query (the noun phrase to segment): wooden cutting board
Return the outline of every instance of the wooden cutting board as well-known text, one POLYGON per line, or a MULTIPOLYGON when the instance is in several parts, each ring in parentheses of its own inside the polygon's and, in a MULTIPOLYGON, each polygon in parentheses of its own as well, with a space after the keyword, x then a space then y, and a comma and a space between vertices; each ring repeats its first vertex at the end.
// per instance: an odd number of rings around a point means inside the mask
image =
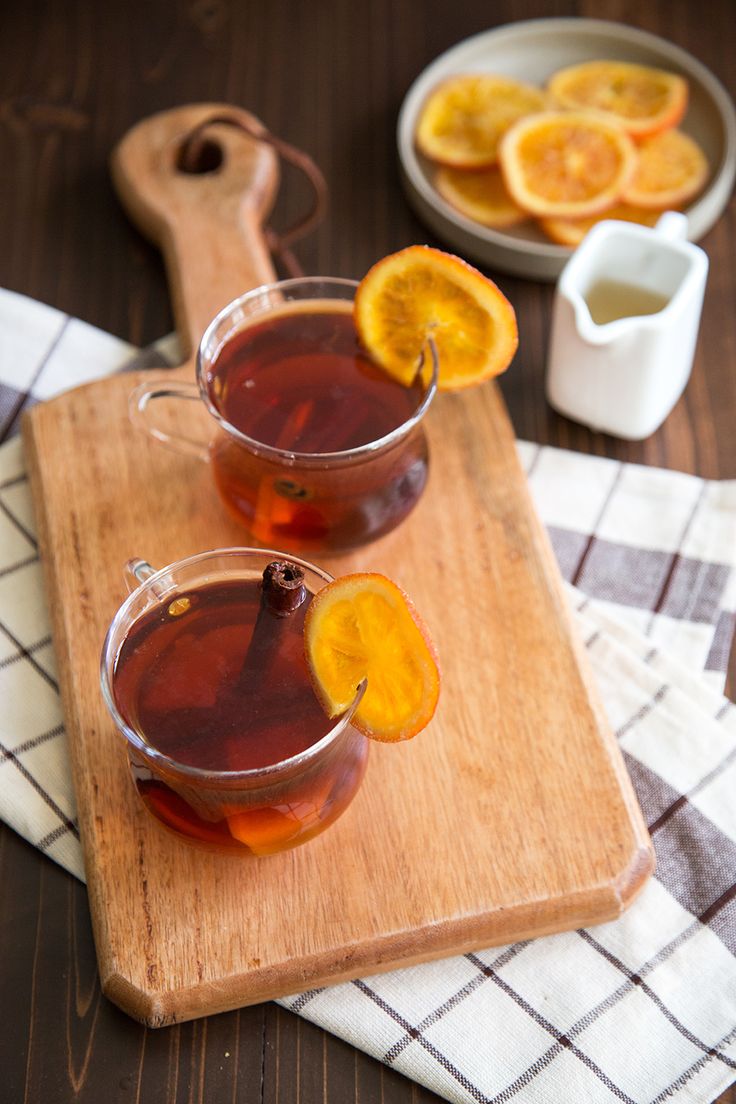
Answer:
MULTIPOLYGON (((24 426, 74 772, 91 907, 103 990, 120 1007, 152 1027, 208 1014, 315 986, 485 946, 609 920, 626 908, 653 868, 652 849, 620 755, 600 708, 584 651, 575 635, 552 550, 532 506, 500 394, 492 382, 465 394, 440 396, 429 416, 431 475, 423 500, 399 530, 361 551, 323 564, 334 573, 371 569, 391 575, 408 591, 435 635, 443 667, 442 703, 431 725, 408 745, 372 747, 365 785, 340 822, 303 848, 265 859, 222 857, 193 849, 161 830, 140 804, 129 779, 124 745, 106 712, 98 686, 98 662, 105 629, 124 595, 122 563, 133 555, 160 565, 205 549, 248 542, 218 501, 206 464, 168 451, 131 428, 127 398, 144 373, 118 376, 77 389, 30 411, 24 426)), ((274 276, 259 228, 277 186, 273 153, 227 127, 212 130, 225 159, 218 173, 188 176, 175 168, 179 136, 214 107, 201 105, 157 116, 130 132, 115 155, 115 180, 134 218, 165 250, 182 341, 189 350, 215 310, 249 287, 274 276)), ((194 404, 183 404, 179 428, 197 430, 203 416, 194 404)), ((191 360, 176 373, 192 378, 191 360)))

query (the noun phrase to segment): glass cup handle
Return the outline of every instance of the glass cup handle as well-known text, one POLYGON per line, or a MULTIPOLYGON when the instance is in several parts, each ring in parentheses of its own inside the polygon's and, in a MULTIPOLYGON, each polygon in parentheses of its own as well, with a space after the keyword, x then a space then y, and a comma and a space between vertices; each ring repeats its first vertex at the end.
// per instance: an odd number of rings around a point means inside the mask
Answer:
POLYGON ((131 421, 135 426, 166 446, 178 452, 194 456, 200 460, 207 462, 209 458, 208 444, 182 434, 171 434, 152 421, 148 407, 154 400, 169 399, 182 399, 201 402, 199 390, 195 383, 178 380, 160 380, 140 383, 131 393, 129 400, 129 414, 131 421))
POLYGON ((150 578, 156 571, 151 564, 144 560, 139 558, 132 558, 125 563, 124 568, 124 577, 129 593, 136 589, 150 578))
MULTIPOLYGON (((123 569, 124 579, 128 592, 131 593, 148 582, 151 578, 159 573, 158 569, 154 568, 148 561, 135 557, 126 562, 123 569)), ((171 594, 172 584, 169 574, 162 571, 162 578, 151 584, 149 590, 157 598, 162 598, 171 594)))

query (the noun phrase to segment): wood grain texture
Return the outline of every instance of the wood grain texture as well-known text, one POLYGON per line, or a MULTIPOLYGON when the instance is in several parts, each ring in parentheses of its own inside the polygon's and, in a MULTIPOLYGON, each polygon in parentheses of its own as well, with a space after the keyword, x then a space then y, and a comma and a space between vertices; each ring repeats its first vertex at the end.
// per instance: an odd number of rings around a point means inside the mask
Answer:
MULTIPOLYGON (((225 515, 205 464, 164 450, 134 430, 128 416, 128 396, 145 372, 100 381, 33 408, 23 425, 48 591, 103 988, 113 1001, 152 1027, 403 964, 610 919, 631 901, 652 868, 652 851, 616 744, 598 704, 584 651, 575 637, 553 554, 531 504, 500 393, 492 383, 464 395, 442 396, 429 414, 431 476, 426 493, 406 523, 380 542, 326 565, 333 573, 380 569, 410 592, 434 634, 444 670, 439 714, 419 739, 398 747, 374 747, 362 791, 338 825, 310 845, 260 862, 204 855, 162 833, 139 805, 127 773, 124 748, 101 701, 97 677, 101 640, 121 597, 121 561, 138 554, 159 566, 210 547, 242 544, 247 534, 225 515)), ((179 430, 189 436, 186 407, 179 418, 179 430)))
MULTIPOLYGON (((357 278, 378 256, 418 240, 435 244, 401 197, 395 160, 394 125, 400 101, 416 74, 440 52, 473 33, 517 19, 574 15, 616 19, 665 36, 701 59, 736 96, 736 62, 727 30, 732 24, 731 0, 712 0, 707 13, 691 0, 643 5, 624 0, 498 0, 491 8, 484 0, 350 3, 345 0, 272 0, 266 5, 228 0, 113 0, 103 5, 84 0, 32 0, 2 9, 0 43, 0 284, 40 299, 140 345, 172 329, 171 310, 161 255, 130 228, 110 185, 107 164, 112 147, 136 121, 163 107, 207 99, 240 104, 264 120, 273 131, 309 151, 327 174, 332 202, 327 222, 297 249, 305 270, 357 278)), ((0 1035, 1 1099, 57 1104, 140 1101, 144 1104, 261 1104, 324 1104, 436 1104, 438 1097, 272 1004, 149 1032, 100 997, 85 890, 7 829, 0 829, 0 1004, 12 1010, 0 1035)), ((628 444, 577 426, 549 410, 542 395, 552 288, 501 276, 499 282, 516 307, 522 330, 522 348, 500 385, 519 437, 720 479, 736 477, 736 390, 733 386, 736 328, 733 300, 736 277, 736 208, 733 202, 704 241, 711 265, 695 367, 685 394, 661 430, 646 442, 628 444)), ((305 204, 298 185, 287 177, 273 216, 277 225, 287 225, 305 204)), ((724 1092, 718 1104, 736 1104, 736 1089, 724 1092)))

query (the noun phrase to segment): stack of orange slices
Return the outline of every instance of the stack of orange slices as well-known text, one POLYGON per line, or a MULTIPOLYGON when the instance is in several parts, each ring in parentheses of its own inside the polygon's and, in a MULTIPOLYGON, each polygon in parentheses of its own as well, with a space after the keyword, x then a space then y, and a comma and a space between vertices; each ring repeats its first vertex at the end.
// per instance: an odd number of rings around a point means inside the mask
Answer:
POLYGON ((687 109, 688 87, 684 78, 664 70, 621 61, 597 60, 567 67, 553 74, 544 90, 508 78, 474 73, 458 75, 436 86, 422 107, 416 130, 417 149, 434 165, 436 191, 460 213, 482 225, 501 229, 533 218, 552 241, 576 246, 593 223, 606 216, 653 225, 662 210, 681 208, 698 194, 707 181, 709 169, 704 153, 693 139, 677 128, 687 109))

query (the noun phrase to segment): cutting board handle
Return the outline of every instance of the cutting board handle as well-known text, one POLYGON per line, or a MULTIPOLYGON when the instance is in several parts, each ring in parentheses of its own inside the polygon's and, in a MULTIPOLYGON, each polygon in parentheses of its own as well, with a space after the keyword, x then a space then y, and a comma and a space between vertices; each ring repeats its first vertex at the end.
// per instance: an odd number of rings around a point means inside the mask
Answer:
POLYGON ((193 104, 162 112, 147 118, 128 131, 112 152, 111 169, 116 190, 131 219, 162 251, 167 267, 175 321, 185 359, 193 354, 209 321, 228 302, 250 289, 276 279, 263 227, 278 190, 279 174, 277 154, 272 147, 249 136, 240 128, 220 122, 207 127, 194 172, 182 167, 182 152, 187 136, 209 118, 224 117, 257 131, 264 128, 257 118, 242 109, 220 104, 193 104))

